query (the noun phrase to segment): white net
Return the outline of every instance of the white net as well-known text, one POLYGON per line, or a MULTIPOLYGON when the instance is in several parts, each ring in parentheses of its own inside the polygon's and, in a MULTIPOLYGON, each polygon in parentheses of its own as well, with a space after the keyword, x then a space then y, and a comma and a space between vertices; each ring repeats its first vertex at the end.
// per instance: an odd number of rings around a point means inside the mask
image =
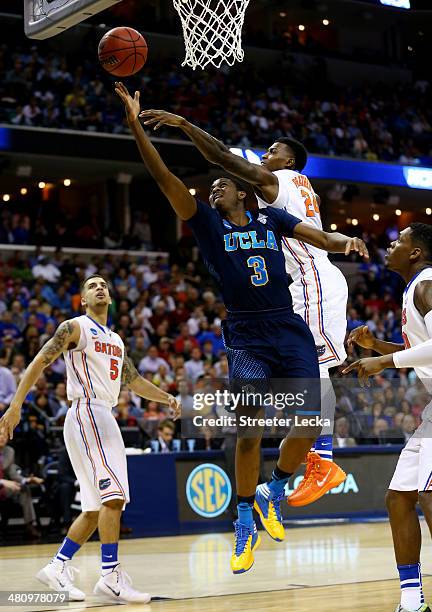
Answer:
POLYGON ((198 67, 205 68, 209 63, 219 68, 224 62, 232 66, 236 61, 243 62, 244 54, 241 37, 245 13, 250 0, 173 0, 174 6, 180 16, 185 43, 186 56, 182 65, 188 65, 194 69, 198 67))
POLYGON ((32 17, 34 21, 37 21, 45 18, 49 18, 50 14, 57 10, 66 6, 71 3, 71 0, 33 0, 32 5, 32 17))

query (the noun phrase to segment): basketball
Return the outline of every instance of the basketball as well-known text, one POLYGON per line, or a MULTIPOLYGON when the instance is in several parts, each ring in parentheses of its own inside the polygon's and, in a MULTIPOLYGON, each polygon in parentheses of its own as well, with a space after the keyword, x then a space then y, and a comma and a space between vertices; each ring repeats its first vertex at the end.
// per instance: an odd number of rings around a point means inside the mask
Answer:
POLYGON ((112 75, 119 77, 127 77, 133 75, 141 70, 146 62, 148 50, 147 44, 144 38, 139 32, 132 28, 126 27, 118 27, 111 30, 104 35, 99 44, 98 51, 99 60, 103 68, 112 75))

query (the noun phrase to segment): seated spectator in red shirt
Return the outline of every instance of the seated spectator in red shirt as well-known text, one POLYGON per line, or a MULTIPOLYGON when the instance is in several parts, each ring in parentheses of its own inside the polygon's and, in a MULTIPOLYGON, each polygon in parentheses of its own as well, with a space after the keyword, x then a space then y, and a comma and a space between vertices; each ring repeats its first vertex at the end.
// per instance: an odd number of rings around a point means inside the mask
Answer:
POLYGON ((186 353, 185 346, 185 342, 189 342, 192 347, 200 347, 198 340, 194 337, 189 334, 189 329, 187 324, 183 323, 180 327, 180 335, 176 339, 174 343, 174 349, 176 353, 186 353))

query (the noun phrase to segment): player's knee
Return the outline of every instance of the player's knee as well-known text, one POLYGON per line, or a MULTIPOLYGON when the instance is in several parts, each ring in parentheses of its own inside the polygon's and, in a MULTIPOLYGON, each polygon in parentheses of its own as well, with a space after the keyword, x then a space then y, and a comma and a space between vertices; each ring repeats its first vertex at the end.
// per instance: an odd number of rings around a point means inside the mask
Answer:
POLYGON ((385 502, 388 513, 390 514, 394 511, 398 504, 399 499, 398 492, 392 490, 388 490, 386 493, 385 498, 385 502))
POLYGON ((97 524, 99 515, 99 511, 86 511, 82 513, 83 518, 88 522, 90 523, 97 524))
POLYGON ((421 491, 423 492, 419 492, 418 498, 419 504, 421 508, 424 515, 432 516, 432 491, 421 491))
POLYGON ((106 502, 105 501, 103 505, 113 510, 120 511, 123 509, 124 504, 124 500, 122 499, 114 499, 106 502))
POLYGON ((386 507, 388 512, 390 516, 402 511, 410 510, 415 507, 417 500, 416 494, 413 495, 412 492, 398 491, 389 489, 386 494, 385 499, 386 507))

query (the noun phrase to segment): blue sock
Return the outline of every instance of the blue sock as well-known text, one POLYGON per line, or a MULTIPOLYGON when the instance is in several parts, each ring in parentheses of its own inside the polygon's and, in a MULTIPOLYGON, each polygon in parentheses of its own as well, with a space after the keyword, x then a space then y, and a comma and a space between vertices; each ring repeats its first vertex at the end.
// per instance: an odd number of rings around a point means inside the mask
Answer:
POLYGON ((113 571, 118 564, 118 543, 114 543, 110 544, 101 544, 102 571, 102 575, 105 575, 113 571))
POLYGON ((80 549, 81 545, 76 543, 68 538, 66 537, 57 552, 52 561, 59 560, 64 561, 72 559, 75 553, 80 549))
POLYGON ((314 447, 314 451, 323 459, 333 461, 333 436, 329 434, 330 435, 323 435, 319 436, 315 442, 314 447))
POLYGON ((421 570, 421 566, 420 562, 415 564, 403 565, 397 565, 399 571, 401 591, 401 603, 402 607, 408 610, 417 610, 424 604, 424 598, 422 586, 421 570))
POLYGON ((253 515, 253 504, 246 502, 240 502, 237 506, 238 515, 238 519, 240 523, 247 526, 252 527, 254 522, 253 515))
POLYGON ((269 488, 273 498, 278 496, 282 494, 289 479, 292 474, 284 472, 276 466, 272 474, 272 479, 268 484, 268 488, 269 488))

